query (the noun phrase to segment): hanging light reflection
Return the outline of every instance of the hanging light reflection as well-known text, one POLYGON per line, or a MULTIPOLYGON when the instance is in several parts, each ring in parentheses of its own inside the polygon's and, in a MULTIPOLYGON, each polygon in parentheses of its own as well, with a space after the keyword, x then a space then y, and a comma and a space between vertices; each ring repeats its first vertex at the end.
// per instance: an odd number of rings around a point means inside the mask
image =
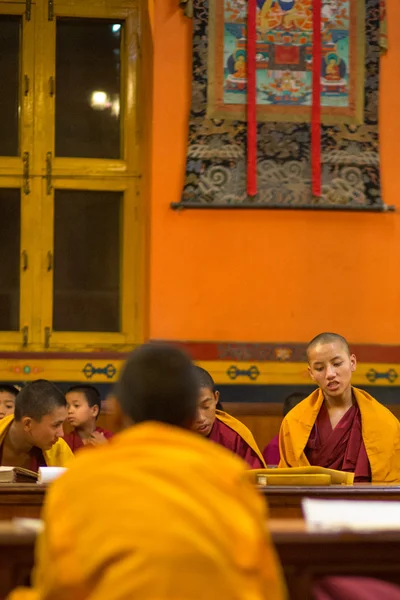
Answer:
POLYGON ((104 110, 110 106, 110 101, 108 96, 106 92, 102 91, 94 91, 91 96, 91 99, 90 104, 93 109, 98 110, 104 110))

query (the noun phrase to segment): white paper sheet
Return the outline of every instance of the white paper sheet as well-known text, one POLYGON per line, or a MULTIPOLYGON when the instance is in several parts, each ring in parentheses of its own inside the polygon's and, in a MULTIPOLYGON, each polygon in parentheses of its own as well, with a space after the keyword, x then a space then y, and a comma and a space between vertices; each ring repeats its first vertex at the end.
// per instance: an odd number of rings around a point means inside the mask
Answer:
POLYGON ((49 483, 56 479, 64 473, 68 469, 61 467, 39 467, 38 476, 38 483, 40 484, 49 483))
POLYGON ((34 533, 39 533, 44 529, 44 524, 41 519, 25 518, 14 518, 12 521, 15 526, 21 529, 36 532, 34 533))
POLYGON ((310 499, 304 498, 302 502, 303 513, 307 526, 307 530, 337 531, 342 530, 365 531, 381 531, 385 530, 390 531, 400 530, 400 502, 393 501, 369 501, 347 500, 328 500, 310 499))

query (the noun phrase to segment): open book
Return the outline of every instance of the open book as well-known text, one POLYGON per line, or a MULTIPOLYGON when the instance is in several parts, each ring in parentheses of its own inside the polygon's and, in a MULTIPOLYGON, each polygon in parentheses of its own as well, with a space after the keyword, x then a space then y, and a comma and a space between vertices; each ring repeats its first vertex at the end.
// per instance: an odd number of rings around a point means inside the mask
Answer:
POLYGON ((5 466, 0 466, 0 483, 36 483, 38 478, 38 474, 32 471, 21 467, 5 466))

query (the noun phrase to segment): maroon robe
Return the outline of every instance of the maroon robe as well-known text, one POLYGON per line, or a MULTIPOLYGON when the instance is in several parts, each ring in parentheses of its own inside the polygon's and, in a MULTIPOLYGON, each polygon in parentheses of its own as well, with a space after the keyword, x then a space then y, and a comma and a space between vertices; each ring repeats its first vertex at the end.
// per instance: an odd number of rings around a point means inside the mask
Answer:
POLYGON ((323 402, 305 449, 305 453, 310 464, 342 471, 355 473, 354 482, 371 482, 371 470, 362 436, 361 425, 361 415, 358 405, 354 404, 343 416, 333 430, 327 408, 323 402))
POLYGON ((211 440, 223 446, 234 453, 238 455, 247 462, 252 469, 261 469, 265 467, 256 453, 243 439, 240 435, 217 418, 216 418, 212 429, 208 437, 211 440))
POLYGON ((263 456, 267 466, 271 465, 272 466, 278 465, 280 461, 279 440, 279 435, 280 434, 276 435, 264 449, 263 452, 263 456))
MULTIPOLYGON (((37 473, 39 471, 39 467, 45 467, 47 466, 42 450, 37 447, 32 447, 29 453, 30 457, 30 462, 27 468, 32 471, 37 473)), ((0 465, 5 466, 10 466, 8 465, 3 465, 2 460, 3 448, 3 444, 1 444, 0 449, 0 465)))
MULTIPOLYGON (((64 435, 64 440, 69 446, 74 453, 79 449, 85 446, 81 438, 78 433, 74 429, 71 433, 64 435)), ((103 434, 106 439, 110 439, 113 435, 113 433, 103 429, 104 428, 98 427, 95 430, 95 431, 103 434)))

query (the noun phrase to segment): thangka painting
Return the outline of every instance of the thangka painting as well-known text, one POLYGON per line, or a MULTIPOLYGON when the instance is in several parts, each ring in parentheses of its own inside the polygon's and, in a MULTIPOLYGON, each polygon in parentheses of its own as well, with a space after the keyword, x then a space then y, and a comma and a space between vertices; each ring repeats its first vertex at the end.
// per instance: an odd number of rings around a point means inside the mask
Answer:
MULTIPOLYGON (((313 12, 314 0, 256 0, 255 78, 256 94, 256 161, 257 193, 250 201, 256 205, 295 207, 350 207, 376 209, 383 205, 380 184, 378 114, 380 53, 386 46, 385 11, 384 0, 320 0, 319 26, 321 38, 317 54, 313 40, 313 12), (318 93, 320 196, 313 195, 312 178, 313 142, 311 132, 313 113, 313 73, 318 55, 318 93)), ((181 204, 188 206, 208 205, 221 206, 249 204, 247 189, 247 155, 248 65, 247 12, 249 0, 190 0, 193 11, 193 62, 192 95, 185 181, 181 204)))

